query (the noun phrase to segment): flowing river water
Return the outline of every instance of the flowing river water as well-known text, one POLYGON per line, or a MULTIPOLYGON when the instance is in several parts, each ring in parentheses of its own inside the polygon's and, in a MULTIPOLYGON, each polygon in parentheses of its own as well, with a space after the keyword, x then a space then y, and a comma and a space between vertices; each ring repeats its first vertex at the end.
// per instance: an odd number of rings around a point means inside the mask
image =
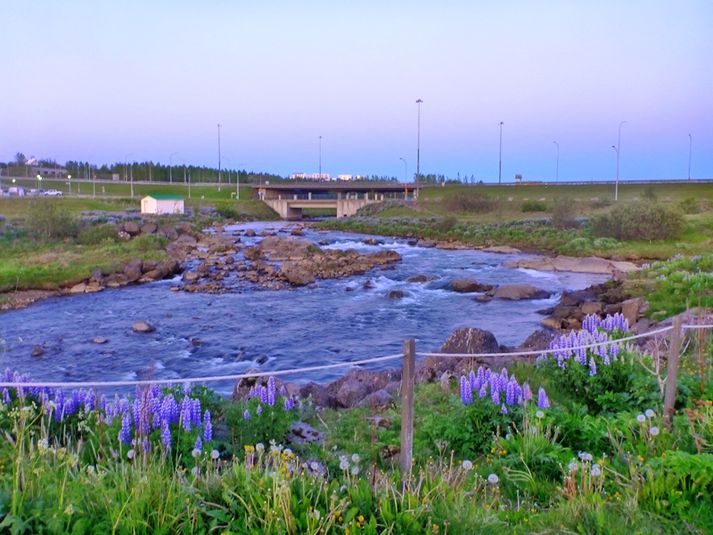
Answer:
MULTIPOLYGON (((555 305, 564 290, 581 289, 607 279, 603 275, 539 272, 504 267, 505 262, 528 255, 501 254, 472 250, 447 250, 410 246, 406 240, 383 238, 383 245, 364 245, 363 235, 307 230, 303 238, 318 242, 328 241, 324 247, 372 252, 384 247, 398 251, 404 259, 392 269, 378 270, 345 279, 318 281, 315 286, 273 292, 240 282, 230 293, 216 295, 170 291, 181 279, 170 280, 77 296, 52 298, 20 310, 0 312, 0 366, 29 373, 32 378, 56 381, 170 379, 242 373, 251 370, 269 371, 363 359, 401 352, 404 339, 415 338, 418 351, 436 350, 456 327, 477 327, 493 332, 500 344, 516 346, 538 327, 543 316, 536 311, 555 305), (459 294, 448 289, 448 281, 457 278, 473 278, 488 284, 527 283, 555 292, 550 298, 538 300, 477 302, 472 294, 459 294), (142 319, 156 326, 156 331, 147 335, 132 332, 131 324, 142 319), (436 277, 428 283, 408 283, 406 279, 419 273, 436 277), (400 300, 387 297, 390 290, 403 290, 407 295, 400 300), (105 345, 95 344, 90 340, 97 335, 109 339, 105 345), (32 357, 32 348, 43 345, 44 355, 32 357), (373 288, 363 288, 367 279, 373 282, 373 288)), ((346 372, 347 368, 283 377, 286 382, 328 381, 346 372)), ((288 232, 285 223, 250 223, 225 229, 236 233, 247 228, 288 232)), ((210 384, 223 394, 231 391, 232 383, 210 384)), ((242 238, 247 245, 262 238, 242 238)), ((398 366, 398 362, 385 362, 380 367, 398 366)))

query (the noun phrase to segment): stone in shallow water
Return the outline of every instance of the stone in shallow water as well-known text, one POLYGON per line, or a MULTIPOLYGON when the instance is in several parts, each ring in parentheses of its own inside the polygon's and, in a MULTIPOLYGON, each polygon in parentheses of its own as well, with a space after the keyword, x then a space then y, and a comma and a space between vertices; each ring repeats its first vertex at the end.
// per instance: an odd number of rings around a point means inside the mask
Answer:
POLYGON ((155 327, 149 323, 145 321, 137 321, 132 324, 132 331, 139 333, 150 333, 155 331, 155 327))
POLYGON ((91 339, 91 341, 92 343, 97 344, 106 344, 108 341, 108 339, 104 337, 98 336, 96 336, 91 339))

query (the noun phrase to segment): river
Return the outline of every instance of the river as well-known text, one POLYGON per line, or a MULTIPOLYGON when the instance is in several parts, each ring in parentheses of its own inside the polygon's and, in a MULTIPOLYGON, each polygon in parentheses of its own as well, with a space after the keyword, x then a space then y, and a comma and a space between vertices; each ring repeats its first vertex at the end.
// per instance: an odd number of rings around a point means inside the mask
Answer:
MULTIPOLYGON (((410 246, 405 240, 382 238, 384 245, 364 245, 363 235, 307 230, 304 237, 315 242, 326 240, 329 248, 352 248, 365 252, 386 248, 397 250, 404 260, 393 268, 344 279, 319 281, 316 286, 274 292, 241 283, 230 293, 215 295, 171 291, 181 280, 171 280, 76 296, 51 298, 21 310, 0 312, 0 365, 31 374, 31 378, 56 381, 165 379, 240 373, 252 369, 266 371, 349 361, 401 352, 404 339, 415 338, 418 351, 436 350, 456 327, 478 327, 493 332, 501 345, 518 345, 537 328, 542 317, 537 311, 555 305, 564 289, 580 289, 605 280, 606 276, 574 273, 548 273, 504 267, 504 262, 529 255, 500 254, 471 250, 447 250, 410 246), (458 294, 447 289, 448 282, 455 278, 474 278, 486 284, 527 283, 555 292, 551 298, 528 301, 475 301, 473 294, 458 294), (157 328, 152 334, 138 334, 131 331, 132 322, 145 319, 157 328), (436 276, 436 280, 423 284, 405 282, 408 277, 420 274, 436 276), (398 289, 407 293, 403 299, 388 299, 387 292, 398 289), (35 345, 43 345, 45 352, 41 357, 30 356, 35 345), (90 340, 97 335, 109 339, 107 344, 97 345, 90 340), (370 290, 362 286, 369 279, 374 283, 370 290)), ((327 381, 345 373, 345 368, 283 378, 288 382, 327 381)), ((288 231, 284 223, 250 223, 225 229, 234 232, 245 229, 288 231)), ((229 393, 233 385, 227 383, 212 385, 220 392, 229 393)), ((244 244, 260 240, 242 237, 244 244)), ((397 365, 385 362, 382 367, 397 365)))

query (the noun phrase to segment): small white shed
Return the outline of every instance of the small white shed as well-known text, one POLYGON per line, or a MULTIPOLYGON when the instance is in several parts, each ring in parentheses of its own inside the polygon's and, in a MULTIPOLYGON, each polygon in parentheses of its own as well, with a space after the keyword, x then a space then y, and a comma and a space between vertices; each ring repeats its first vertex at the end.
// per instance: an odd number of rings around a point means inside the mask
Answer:
POLYGON ((141 201, 141 214, 156 214, 160 215, 167 214, 184 214, 184 199, 178 195, 162 194, 154 194, 143 197, 141 201))

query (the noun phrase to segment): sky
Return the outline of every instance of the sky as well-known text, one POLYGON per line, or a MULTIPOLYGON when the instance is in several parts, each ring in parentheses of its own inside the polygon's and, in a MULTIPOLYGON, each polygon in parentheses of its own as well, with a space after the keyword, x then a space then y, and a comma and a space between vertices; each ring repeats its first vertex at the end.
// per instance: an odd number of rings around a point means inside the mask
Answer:
POLYGON ((502 180, 555 180, 559 143, 559 180, 615 179, 619 124, 621 120, 620 175, 622 179, 686 178, 690 153, 693 178, 713 178, 713 3, 709 0, 601 0, 589 2, 523 0, 400 2, 389 0, 338 1, 140 0, 0 0, 0 160, 8 161, 20 150, 28 156, 99 163, 129 160, 218 166, 217 123, 221 124, 222 166, 279 173, 318 172, 321 139, 322 170, 329 173, 412 177, 416 169, 418 100, 422 98, 420 130, 420 171, 453 177, 466 176, 487 182, 498 181, 500 121, 502 125, 502 180))

